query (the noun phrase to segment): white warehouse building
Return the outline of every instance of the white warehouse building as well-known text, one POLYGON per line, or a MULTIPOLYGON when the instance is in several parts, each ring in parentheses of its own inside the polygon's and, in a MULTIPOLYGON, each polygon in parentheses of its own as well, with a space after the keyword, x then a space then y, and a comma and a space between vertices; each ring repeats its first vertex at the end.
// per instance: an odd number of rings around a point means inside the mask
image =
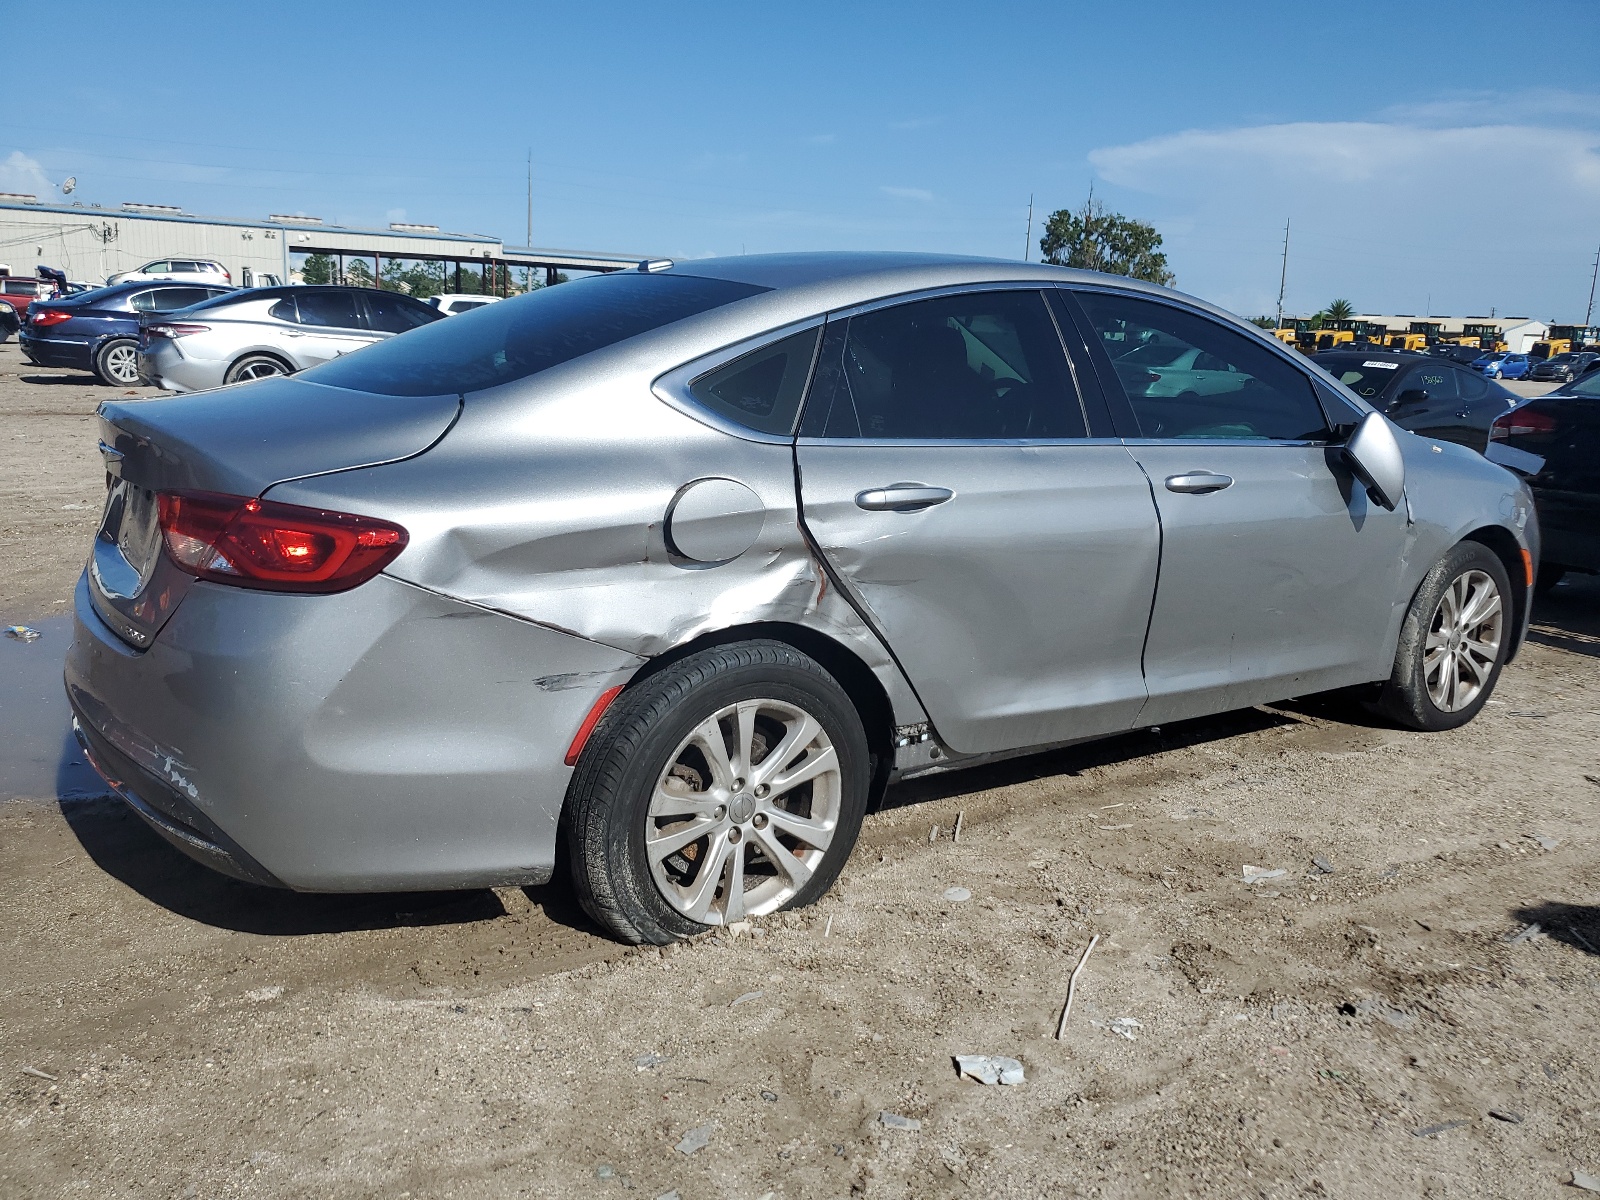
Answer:
POLYGON ((495 286, 515 290, 511 270, 543 270, 552 282, 557 270, 610 271, 632 267, 647 256, 507 246, 494 236, 443 232, 434 226, 395 224, 381 230, 328 224, 313 216, 278 214, 259 219, 198 216, 169 206, 125 204, 116 210, 93 205, 40 203, 29 195, 0 195, 0 262, 11 274, 32 276, 40 265, 62 270, 69 279, 100 285, 111 275, 163 259, 211 259, 222 263, 238 286, 262 273, 295 280, 306 254, 328 254, 342 278, 345 261, 358 258, 380 267, 384 260, 433 261, 486 273, 495 286))

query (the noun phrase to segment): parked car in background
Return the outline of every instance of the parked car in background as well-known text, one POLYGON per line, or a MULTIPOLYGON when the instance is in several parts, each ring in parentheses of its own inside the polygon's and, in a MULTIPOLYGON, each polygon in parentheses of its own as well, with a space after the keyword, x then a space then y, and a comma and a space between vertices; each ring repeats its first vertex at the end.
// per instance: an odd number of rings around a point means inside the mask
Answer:
MULTIPOLYGON (((1465 448, 1409 436, 1294 351, 1219 308, 1131 279, 1033 264, 902 254, 757 255, 624 271, 540 290, 406 334, 294 377, 204 395, 102 404, 99 433, 114 480, 77 599, 66 687, 86 753, 133 810, 182 851, 221 871, 307 891, 383 891, 544 883, 564 858, 583 908, 617 938, 658 944, 821 898, 849 858, 865 813, 892 780, 1273 700, 1360 685, 1386 719, 1416 730, 1456 729, 1477 715, 1524 636, 1539 529, 1523 482, 1465 448)), ((248 295, 177 315, 202 326, 248 295)))
POLYGON ((1508 353, 1501 356, 1483 371, 1487 378, 1511 379, 1521 379, 1527 376, 1534 362, 1528 354, 1508 353))
POLYGON ((441 294, 429 298, 424 302, 437 308, 446 315, 454 315, 497 302, 502 297, 468 294, 441 294))
POLYGON ((212 260, 182 259, 153 260, 132 271, 116 273, 107 279, 108 285, 124 282, 167 280, 232 286, 231 273, 219 262, 212 260))
POLYGON ((1472 364, 1483 355, 1483 351, 1476 347, 1442 343, 1429 347, 1425 353, 1429 356, 1467 365, 1472 364))
POLYGON ((4 344, 20 330, 21 319, 14 305, 9 300, 0 300, 0 344, 4 344))
POLYGON ((1543 542, 1538 579, 1539 589, 1549 590, 1569 571, 1600 573, 1600 372, 1593 372, 1540 397, 1524 400, 1494 422, 1488 457, 1527 476, 1538 510, 1543 542))
POLYGON ((23 276, 0 276, 0 299, 10 305, 20 320, 25 320, 28 307, 36 300, 49 298, 55 294, 55 285, 52 281, 23 276))
POLYGON ((285 285, 288 281, 276 273, 255 271, 251 268, 245 267, 242 272, 240 286, 244 288, 265 287, 280 287, 285 285))
POLYGON ((204 390, 247 380, 294 373, 344 355, 391 336, 444 318, 438 310, 400 293, 371 289, 320 285, 254 289, 224 295, 164 317, 145 316, 141 321, 138 360, 140 378, 165 390, 181 392, 204 390))
POLYGON ((1453 441, 1481 452, 1487 448, 1492 422, 1520 398, 1514 393, 1463 364, 1446 358, 1397 354, 1389 351, 1355 353, 1342 351, 1318 353, 1312 361, 1404 428, 1428 437, 1453 441))
POLYGON ((1600 352, 1588 351, 1580 351, 1559 354, 1547 359, 1536 361, 1527 376, 1530 380, 1542 382, 1549 381, 1572 382, 1587 372, 1600 358, 1600 352))
POLYGON ((140 314, 160 314, 174 311, 232 292, 232 288, 167 282, 138 282, 115 285, 72 296, 35 302, 21 331, 20 346, 25 356, 37 365, 91 370, 102 383, 127 387, 139 383, 137 356, 140 314))
POLYGON ((1471 360, 1470 365, 1474 370, 1486 372, 1489 366, 1505 357, 1505 352, 1491 351, 1479 355, 1471 360))

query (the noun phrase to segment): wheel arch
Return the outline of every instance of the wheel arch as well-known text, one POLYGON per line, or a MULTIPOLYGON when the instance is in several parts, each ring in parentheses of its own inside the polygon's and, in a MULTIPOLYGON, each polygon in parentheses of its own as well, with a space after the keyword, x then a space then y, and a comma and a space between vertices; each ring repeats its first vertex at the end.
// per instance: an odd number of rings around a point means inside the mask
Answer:
POLYGON ((1528 578, 1521 545, 1510 531, 1498 525, 1485 525, 1466 534, 1459 540, 1476 542, 1486 547, 1498 557, 1512 582, 1513 627, 1512 638, 1505 662, 1511 662, 1521 649, 1527 624, 1532 588, 1528 578))
POLYGON ((894 711, 887 692, 869 665, 850 648, 822 632, 797 624, 777 621, 748 623, 708 632, 651 658, 628 682, 630 687, 678 661, 708 648, 753 640, 779 641, 813 658, 846 691, 860 718, 874 762, 873 789, 868 806, 876 805, 895 760, 893 745, 894 711))
POLYGON ((266 358, 271 359, 284 367, 286 375, 293 375, 299 370, 287 356, 278 351, 263 349, 250 349, 236 355, 230 360, 224 373, 224 377, 232 373, 239 364, 249 358, 266 358))

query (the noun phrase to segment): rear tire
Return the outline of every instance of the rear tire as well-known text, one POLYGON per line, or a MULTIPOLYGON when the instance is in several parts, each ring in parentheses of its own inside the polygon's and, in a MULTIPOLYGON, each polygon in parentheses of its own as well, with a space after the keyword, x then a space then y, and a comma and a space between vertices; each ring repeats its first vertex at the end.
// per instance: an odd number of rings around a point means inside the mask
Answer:
POLYGON ((569 788, 564 816, 570 872, 579 903, 592 918, 621 941, 663 945, 743 918, 811 904, 829 889, 851 853, 865 812, 870 782, 870 755, 860 719, 846 692, 817 662, 784 643, 761 640, 713 648, 687 657, 630 687, 608 709, 584 750, 569 788))
POLYGON ((113 339, 101 346, 93 359, 94 374, 104 385, 120 387, 132 387, 140 384, 137 356, 137 343, 128 339, 113 339))
POLYGON ((1492 694, 1514 633, 1511 582, 1498 556, 1483 544, 1467 540, 1454 546, 1423 579, 1403 622, 1391 677, 1383 685, 1374 708, 1401 726, 1422 731, 1440 731, 1460 727, 1476 716, 1492 694))
POLYGON ((269 355, 248 355, 235 362, 225 376, 225 383, 232 384, 257 379, 289 375, 293 372, 284 362, 269 355))

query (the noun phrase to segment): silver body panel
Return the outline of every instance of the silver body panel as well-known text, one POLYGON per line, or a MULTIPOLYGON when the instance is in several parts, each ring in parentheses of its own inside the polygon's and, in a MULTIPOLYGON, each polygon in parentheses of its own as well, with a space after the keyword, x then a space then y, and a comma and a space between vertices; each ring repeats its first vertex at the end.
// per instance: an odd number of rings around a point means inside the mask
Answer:
POLYGON ((178 578, 146 557, 148 529, 110 529, 77 596, 78 629, 66 680, 87 744, 135 776, 122 782, 174 842, 207 836, 251 878, 322 890, 466 886, 547 878, 569 774, 562 757, 596 699, 664 656, 716 639, 781 636, 857 663, 885 700, 890 728, 870 731, 900 772, 921 771, 1387 676, 1405 607, 1425 572, 1459 538, 1484 529, 1537 559, 1537 529, 1525 485, 1472 452, 1399 433, 1406 501, 1385 512, 1323 446, 1141 443, 1106 436, 1042 443, 874 443, 759 435, 698 408, 687 384, 738 351, 884 298, 998 283, 1122 288, 1185 304, 1245 331, 1308 375, 1311 367, 1221 310, 1146 285, 1036 265, 898 255, 798 255, 685 263, 671 270, 773 288, 510 383, 458 397, 371 396, 304 380, 266 380, 208 395, 106 405, 101 435, 120 479, 147 491, 195 487, 371 516, 403 525, 410 542, 378 579, 330 597, 265 593, 178 578), (859 494, 912 482, 950 497, 913 512, 859 494), (1191 471, 1231 476, 1221 491, 1169 492, 1165 477, 1191 471))

